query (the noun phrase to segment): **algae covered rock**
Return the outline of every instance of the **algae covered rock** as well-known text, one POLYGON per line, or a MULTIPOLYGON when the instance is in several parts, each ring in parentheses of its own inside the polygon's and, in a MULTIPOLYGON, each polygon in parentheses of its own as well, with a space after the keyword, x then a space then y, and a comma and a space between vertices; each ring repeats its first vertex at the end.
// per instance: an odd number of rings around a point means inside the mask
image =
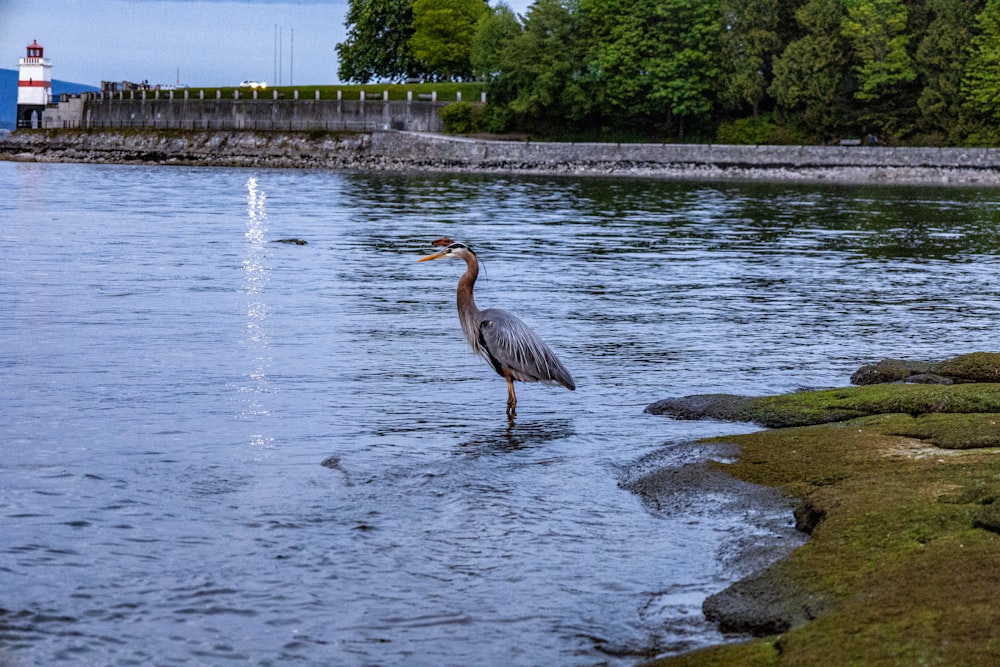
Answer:
MULTIPOLYGON (((1000 577, 994 576, 1000 566, 1000 454, 989 444, 998 432, 995 413, 968 414, 939 412, 918 416, 896 413, 804 427, 773 429, 712 439, 739 447, 739 459, 717 465, 740 480, 775 487, 803 502, 795 516, 810 533, 809 541, 784 559, 706 599, 702 609, 722 630, 770 637, 658 660, 653 664, 699 666, 759 664, 820 665, 1000 664, 1000 645, 993 639, 1000 620, 1000 577), (946 435, 959 450, 942 450, 931 441, 946 435), (962 446, 981 438, 979 447, 962 446)), ((879 389, 907 393, 922 386, 886 385, 879 389)), ((934 387, 937 391, 958 392, 975 384, 934 387)))
POLYGON ((900 382, 911 376, 928 373, 931 367, 931 363, 886 358, 874 364, 868 364, 858 369, 850 378, 851 385, 869 385, 874 384, 900 382))
POLYGON ((917 439, 941 449, 970 449, 1000 447, 1000 413, 969 413, 965 414, 945 413, 914 415, 893 415, 888 419, 883 420, 881 430, 884 433, 917 439))
POLYGON ((973 521, 974 527, 990 531, 994 533, 1000 533, 1000 503, 992 503, 981 508, 975 513, 973 521))
POLYGON ((1000 383, 1000 353, 976 352, 968 354, 961 355, 934 365, 931 370, 934 373, 948 377, 958 382, 989 383, 1000 383))
POLYGON ((658 660, 656 665, 799 664, 1000 664, 1000 643, 995 642, 995 628, 1000 626, 1000 577, 1000 563, 1000 353, 972 353, 937 363, 885 360, 860 370, 852 380, 863 385, 758 398, 716 394, 669 399, 650 405, 646 411, 681 418, 709 418, 755 422, 771 429, 713 439, 740 448, 737 460, 715 464, 738 479, 777 488, 800 501, 794 512, 796 527, 810 535, 807 544, 777 562, 706 599, 702 611, 724 631, 770 637, 658 660))
POLYGON ((777 396, 745 397, 722 394, 699 395, 661 400, 647 406, 646 412, 681 419, 713 419, 756 423, 771 428, 778 428, 838 422, 866 416, 895 413, 913 415, 940 413, 1000 413, 1000 384, 966 384, 950 386, 934 385, 880 384, 859 387, 803 392, 777 396))
POLYGON ((873 384, 905 382, 910 383, 940 384, 963 383, 993 383, 1000 382, 1000 353, 990 352, 975 352, 957 356, 941 362, 918 361, 887 358, 873 364, 867 364, 858 369, 850 378, 851 384, 864 386, 873 384))

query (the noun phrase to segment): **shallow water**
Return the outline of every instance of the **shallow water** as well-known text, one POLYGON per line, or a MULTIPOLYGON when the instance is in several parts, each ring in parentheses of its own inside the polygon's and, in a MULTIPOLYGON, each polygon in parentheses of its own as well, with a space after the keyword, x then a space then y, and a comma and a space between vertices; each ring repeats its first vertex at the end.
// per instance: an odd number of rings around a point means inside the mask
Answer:
POLYGON ((865 188, 218 169, 0 163, 0 496, 0 664, 633 664, 642 656, 680 651, 722 639, 700 614, 701 601, 741 573, 733 552, 796 537, 788 535, 786 506, 753 507, 735 496, 709 492, 655 508, 623 487, 651 468, 689 463, 719 454, 686 444, 700 437, 753 430, 747 425, 681 422, 643 414, 644 405, 667 396, 709 392, 765 394, 844 384, 858 365, 883 357, 936 358, 996 347, 995 323, 1000 318, 998 190, 865 188), (504 382, 466 349, 453 307, 460 262, 416 263, 443 234, 474 246, 485 266, 476 301, 516 312, 547 340, 576 378, 577 392, 521 385, 516 423, 506 422, 504 382), (304 238, 306 245, 272 243, 285 238, 304 238))

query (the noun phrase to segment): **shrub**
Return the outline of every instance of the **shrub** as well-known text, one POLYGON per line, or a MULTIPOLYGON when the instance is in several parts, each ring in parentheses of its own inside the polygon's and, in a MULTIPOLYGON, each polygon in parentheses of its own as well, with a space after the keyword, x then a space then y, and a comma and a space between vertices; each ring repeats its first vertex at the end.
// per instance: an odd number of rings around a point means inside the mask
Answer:
POLYGON ((469 102, 464 101, 451 104, 440 110, 445 133, 452 134, 466 134, 479 131, 480 127, 480 121, 483 115, 482 106, 469 102))
POLYGON ((755 118, 746 118, 725 122, 720 124, 717 131, 717 139, 719 143, 730 144, 759 145, 763 144, 780 145, 809 143, 809 138, 791 128, 778 125, 773 121, 770 115, 765 114, 755 118))
POLYGON ((328 134, 328 131, 322 128, 313 127, 307 130, 307 138, 312 141, 318 141, 326 138, 328 134))

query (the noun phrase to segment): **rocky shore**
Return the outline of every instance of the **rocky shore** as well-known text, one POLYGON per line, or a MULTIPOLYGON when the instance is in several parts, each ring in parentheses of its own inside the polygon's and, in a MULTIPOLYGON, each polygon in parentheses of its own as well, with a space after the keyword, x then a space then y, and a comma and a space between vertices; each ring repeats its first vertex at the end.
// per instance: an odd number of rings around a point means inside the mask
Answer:
POLYGON ((426 133, 388 131, 364 133, 155 130, 21 130, 0 141, 0 159, 45 162, 124 163, 244 167, 348 169, 370 171, 454 172, 597 176, 631 176, 652 178, 951 185, 1000 185, 1000 149, 906 148, 850 146, 744 146, 673 144, 560 143, 456 137, 426 133))
POLYGON ((1000 643, 996 634, 1000 613, 1000 475, 1000 353, 979 352, 936 363, 887 359, 861 368, 852 380, 862 386, 765 397, 706 395, 667 399, 651 404, 646 411, 680 419, 701 418, 746 421, 769 426, 769 430, 705 441, 697 446, 731 444, 738 448, 737 459, 713 465, 739 480, 776 489, 797 500, 794 512, 796 527, 809 537, 804 545, 705 601, 704 611, 723 631, 750 635, 757 638, 656 661, 654 665, 919 664, 979 665, 1000 664, 1000 643))

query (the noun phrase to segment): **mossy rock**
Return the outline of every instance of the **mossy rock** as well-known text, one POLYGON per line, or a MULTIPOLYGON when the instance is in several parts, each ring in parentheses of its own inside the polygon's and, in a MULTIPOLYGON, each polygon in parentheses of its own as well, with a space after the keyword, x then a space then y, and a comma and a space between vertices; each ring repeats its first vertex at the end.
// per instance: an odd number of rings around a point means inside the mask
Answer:
POLYGON ((980 528, 996 533, 1000 533, 1000 503, 993 503, 983 507, 975 512, 973 526, 980 528))
POLYGON ((770 428, 779 428, 837 422, 870 415, 899 413, 913 415, 940 413, 1000 413, 1000 384, 966 384, 953 386, 876 384, 867 386, 815 391, 765 397, 745 397, 721 394, 699 395, 659 401, 647 407, 646 412, 671 416, 680 419, 713 419, 754 422, 770 428))
POLYGON ((1000 353, 977 352, 958 356, 932 366, 931 372, 948 377, 960 382, 991 383, 1000 383, 1000 353))
POLYGON ((780 664, 780 654, 777 644, 778 640, 771 639, 707 647, 693 652, 649 663, 646 665, 670 665, 670 667, 774 667, 780 664))
POLYGON ((896 383, 900 382, 915 383, 949 384, 957 382, 993 383, 1000 382, 1000 353, 990 352, 976 352, 957 356, 939 363, 897 359, 884 359, 873 364, 866 364, 851 375, 850 382, 855 385, 869 385, 883 383, 896 383))
POLYGON ((927 362, 918 362, 896 359, 884 359, 876 363, 863 366, 849 378, 852 385, 866 385, 899 382, 913 375, 930 373, 931 363, 927 362))
MULTIPOLYGON (((741 480, 771 486, 803 501, 813 515, 810 541, 783 560, 730 590, 729 605, 705 604, 721 623, 759 623, 758 631, 782 634, 655 661, 656 665, 833 665, 1000 664, 1000 604, 1000 451, 996 444, 998 411, 947 414, 941 409, 955 407, 969 408, 996 400, 996 395, 970 384, 934 388, 944 393, 913 393, 929 387, 885 384, 896 396, 858 392, 811 397, 809 405, 842 410, 872 404, 911 408, 832 423, 763 431, 711 440, 738 445, 741 454, 735 462, 715 464, 741 480), (913 406, 927 406, 930 399, 938 409, 913 411, 913 406)), ((800 414, 808 410, 787 408, 803 398, 797 395, 781 408, 800 414)))
POLYGON ((917 416, 905 415, 897 415, 883 422, 882 430, 890 434, 915 438, 939 448, 952 449, 967 449, 1000 447, 1000 413, 948 414, 936 413, 917 416))

